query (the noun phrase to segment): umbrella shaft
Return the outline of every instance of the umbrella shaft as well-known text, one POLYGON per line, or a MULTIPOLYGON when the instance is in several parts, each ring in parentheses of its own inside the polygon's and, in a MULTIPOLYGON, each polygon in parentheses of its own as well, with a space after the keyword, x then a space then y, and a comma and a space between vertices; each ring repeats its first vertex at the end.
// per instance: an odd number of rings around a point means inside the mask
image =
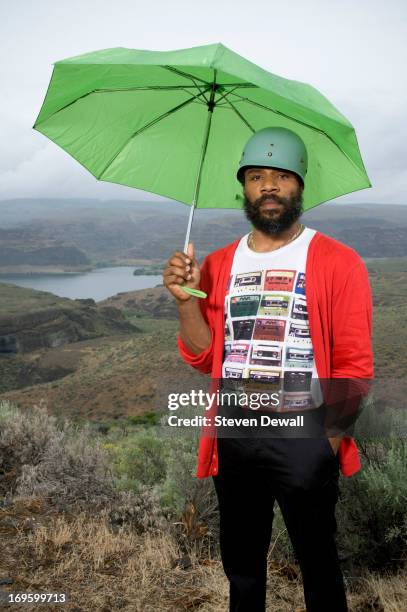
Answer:
POLYGON ((208 113, 204 138, 201 157, 198 170, 197 179, 195 185, 194 194, 189 217, 185 241, 184 246, 184 252, 186 255, 188 246, 192 224, 193 217, 195 209, 197 205, 199 195, 199 191, 201 180, 202 170, 207 148, 209 137, 211 123, 213 110, 213 100, 215 92, 214 89, 211 94, 211 99, 208 105, 208 113))

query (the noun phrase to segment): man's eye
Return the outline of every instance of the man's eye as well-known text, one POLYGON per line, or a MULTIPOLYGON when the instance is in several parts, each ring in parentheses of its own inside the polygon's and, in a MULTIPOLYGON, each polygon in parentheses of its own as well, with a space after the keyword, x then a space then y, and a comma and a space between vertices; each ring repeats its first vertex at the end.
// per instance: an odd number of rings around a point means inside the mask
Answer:
POLYGON ((281 178, 288 178, 288 174, 282 173, 280 175, 281 178))
POLYGON ((252 178, 252 180, 259 179, 261 178, 260 175, 253 175, 252 178))

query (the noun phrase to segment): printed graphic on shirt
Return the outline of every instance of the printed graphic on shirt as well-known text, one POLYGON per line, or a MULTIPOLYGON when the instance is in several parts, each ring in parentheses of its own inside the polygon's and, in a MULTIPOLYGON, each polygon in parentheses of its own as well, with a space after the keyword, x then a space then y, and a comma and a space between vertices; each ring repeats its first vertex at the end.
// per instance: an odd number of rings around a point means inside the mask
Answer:
POLYGON ((230 316, 232 317, 255 316, 257 313, 260 300, 260 295, 241 295, 237 296, 231 297, 230 302, 230 316))
POLYGON ((261 290, 262 282, 262 271, 256 271, 252 273, 236 274, 233 286, 234 291, 244 290, 246 292, 258 291, 261 290))
MULTIPOLYGON (((275 370, 255 369, 251 368, 247 370, 247 376, 244 378, 248 378, 252 381, 257 382, 262 382, 266 383, 280 385, 281 373, 279 370, 275 370)), ((266 388, 269 389, 269 386, 266 388)))
POLYGON ((244 319, 242 320, 232 320, 233 332, 233 338, 236 340, 250 340, 252 336, 254 323, 254 319, 244 319))
POLYGON ((225 378, 238 379, 242 379, 243 375, 243 369, 241 368, 225 366, 224 369, 224 376, 225 378))
POLYGON ((311 382, 312 372, 294 371, 286 371, 284 374, 284 391, 293 391, 304 392, 309 391, 311 382))
POLYGON ((314 403, 311 396, 309 392, 303 393, 296 393, 284 392, 284 408, 288 410, 305 410, 314 407, 314 403))
POLYGON ((297 279, 295 289, 295 293, 305 295, 305 273, 299 273, 297 279))
POLYGON ((253 339, 261 340, 278 341, 283 342, 284 338, 285 329, 286 321, 277 319, 257 318, 255 322, 255 327, 253 335, 253 339))
POLYGON ((286 295, 279 294, 273 293, 264 294, 261 300, 259 313, 260 315, 279 316, 287 316, 289 311, 290 297, 286 295))
POLYGON ((282 364, 282 346, 278 344, 273 344, 253 342, 251 349, 250 358, 249 363, 253 365, 263 365, 276 367, 276 366, 280 367, 282 364))
POLYGON ((276 410, 303 410, 315 407, 311 393, 312 374, 314 367, 314 357, 309 327, 305 288, 306 277, 303 271, 277 268, 253 270, 249 272, 232 274, 228 282, 229 291, 225 297, 225 347, 222 377, 238 380, 244 379, 251 389, 269 392, 273 387, 281 394, 280 405, 276 410))
POLYGON ((267 270, 265 276, 265 280, 264 289, 267 291, 287 291, 291 292, 293 290, 293 286, 295 274, 295 271, 291 270, 267 270))
POLYGON ((225 346, 225 360, 229 362, 242 363, 246 363, 249 352, 250 347, 250 343, 237 342, 233 342, 230 344, 225 346))
POLYGON ((304 320, 308 320, 308 316, 306 302, 305 297, 295 297, 293 303, 292 307, 291 316, 294 319, 304 320))
POLYGON ((289 325, 288 337, 290 344, 299 343, 303 345, 307 344, 307 343, 311 344, 310 333, 308 323, 307 321, 292 321, 289 325))
POLYGON ((313 367, 313 352, 311 348, 304 348, 297 346, 296 347, 286 346, 285 357, 285 366, 294 368, 295 367, 313 367))
MULTIPOLYGON (((231 340, 231 332, 230 330, 228 321, 226 319, 225 323, 224 334, 225 338, 225 342, 231 340)), ((226 313, 225 314, 226 316, 226 313)))

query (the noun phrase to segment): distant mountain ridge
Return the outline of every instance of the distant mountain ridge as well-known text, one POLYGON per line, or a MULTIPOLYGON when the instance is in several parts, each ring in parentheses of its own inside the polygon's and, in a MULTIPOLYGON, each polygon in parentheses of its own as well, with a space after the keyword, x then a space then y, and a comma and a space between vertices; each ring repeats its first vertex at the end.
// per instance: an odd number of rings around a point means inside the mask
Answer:
MULTIPOLYGON (((174 250, 182 249, 188 220, 189 207, 177 202, 133 202, 125 200, 38 200, 0 200, 0 273, 9 273, 28 262, 35 269, 43 271, 48 267, 57 266, 59 271, 83 271, 84 267, 107 265, 136 265, 163 264, 174 250)), ((306 212, 302 218, 304 223, 343 242, 356 249, 362 257, 407 257, 407 206, 397 205, 327 203, 306 212)), ((195 245, 198 259, 249 231, 249 225, 241 210, 203 210, 197 209, 191 237, 195 245)))

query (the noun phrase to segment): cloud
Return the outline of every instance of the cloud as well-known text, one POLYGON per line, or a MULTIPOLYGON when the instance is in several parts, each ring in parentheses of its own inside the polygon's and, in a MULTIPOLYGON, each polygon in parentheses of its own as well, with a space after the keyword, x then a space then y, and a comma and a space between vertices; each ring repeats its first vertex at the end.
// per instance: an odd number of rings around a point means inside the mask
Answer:
POLYGON ((158 200, 159 198, 138 190, 98 181, 87 171, 53 143, 48 142, 38 147, 32 154, 19 162, 15 168, 4 170, 0 175, 0 191, 3 199, 52 197, 59 198, 92 198, 107 199, 112 198, 136 200, 141 199, 145 200, 152 199, 158 200))
POLYGON ((404 0, 361 0, 357 3, 351 0, 335 3, 322 0, 286 0, 284 6, 272 0, 260 0, 248 5, 245 0, 209 0, 191 5, 187 0, 174 0, 170 5, 163 0, 147 3, 135 3, 131 0, 118 0, 113 4, 107 0, 63 0, 57 3, 51 0, 34 3, 29 0, 21 0, 13 5, 0 7, 0 51, 4 59, 0 71, 3 92, 0 101, 0 121, 3 129, 0 144, 0 186, 2 198, 27 197, 148 197, 144 192, 97 181, 71 158, 31 129, 46 92, 54 61, 93 50, 117 46, 144 49, 167 49, 184 48, 221 41, 235 51, 272 72, 294 79, 308 82, 320 89, 355 126, 362 155, 374 188, 346 196, 340 200, 407 203, 407 186, 403 160, 407 131, 404 114, 407 100, 407 82, 405 77, 407 6, 404 0))

